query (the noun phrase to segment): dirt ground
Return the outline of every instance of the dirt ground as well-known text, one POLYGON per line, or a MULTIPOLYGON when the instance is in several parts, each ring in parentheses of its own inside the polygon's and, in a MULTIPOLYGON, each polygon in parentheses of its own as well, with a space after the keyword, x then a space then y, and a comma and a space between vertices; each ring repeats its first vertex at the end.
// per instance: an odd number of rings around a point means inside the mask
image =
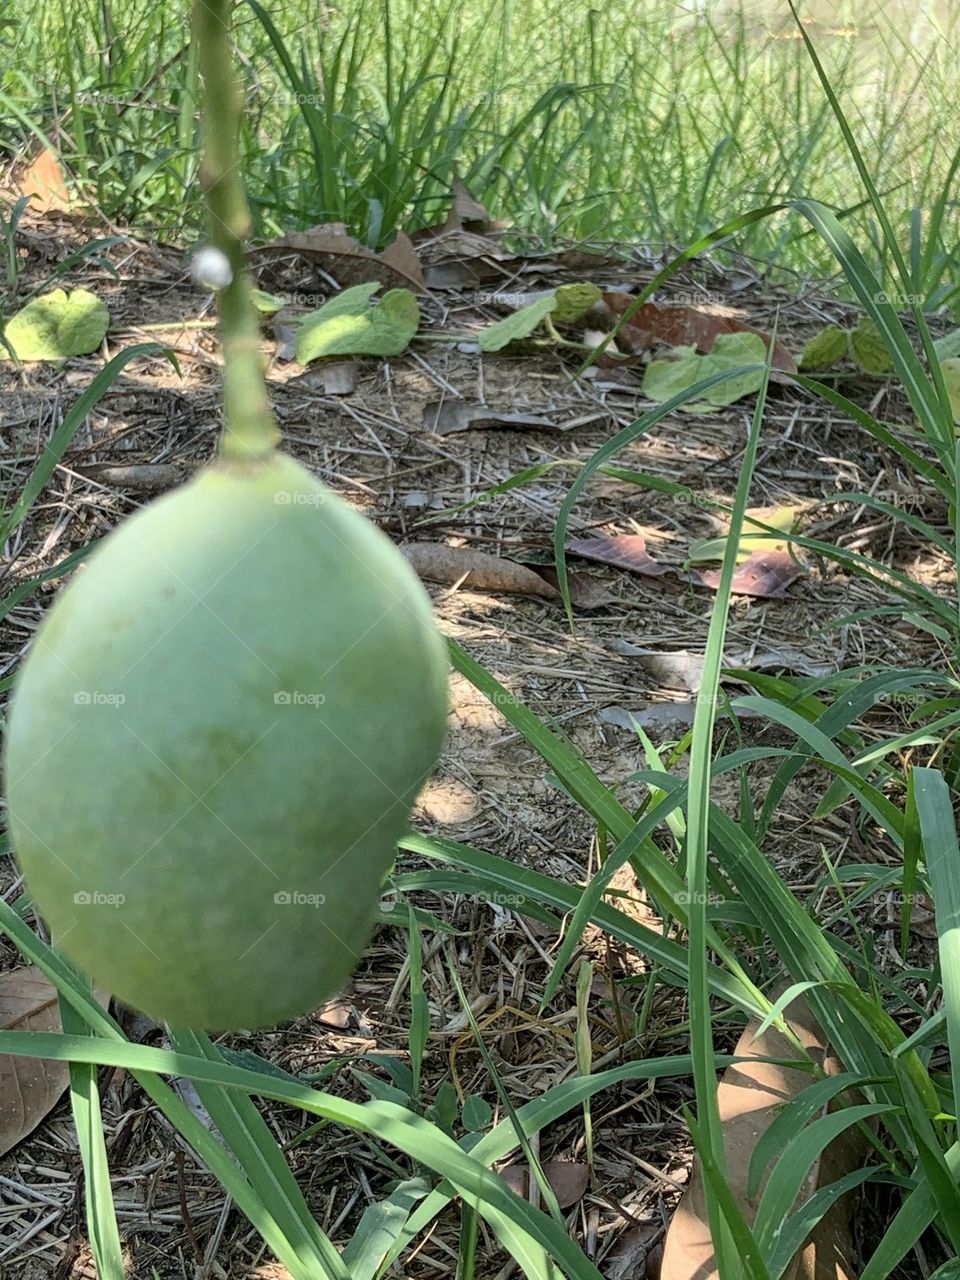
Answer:
MULTIPOLYGON (((556 513, 575 471, 563 466, 468 510, 452 511, 524 469, 545 462, 581 462, 644 409, 641 365, 595 369, 578 381, 570 354, 534 346, 515 354, 480 355, 472 339, 478 327, 505 313, 491 294, 527 292, 585 276, 583 260, 506 259, 481 287, 436 288, 421 301, 425 329, 436 337, 389 361, 363 360, 343 371, 345 394, 329 394, 323 374, 278 358, 274 334, 265 329, 271 394, 288 450, 401 544, 426 541, 541 564, 548 561, 556 513), (459 398, 547 422, 440 432, 443 408, 459 398)), ((55 366, 1 364, 0 493, 8 506, 67 409, 110 355, 134 342, 161 341, 176 351, 179 373, 159 354, 135 360, 95 408, 8 551, 0 596, 100 536, 158 491, 186 477, 213 454, 218 426, 218 361, 209 298, 190 282, 182 252, 126 235, 104 253, 114 271, 86 262, 67 279, 99 293, 111 312, 105 352, 55 366)), ((681 574, 690 541, 718 532, 706 507, 595 474, 574 513, 570 534, 644 533, 649 551, 671 571, 655 578, 570 559, 607 599, 598 608, 578 609, 573 633, 557 600, 429 583, 440 626, 548 722, 563 729, 625 803, 643 798, 629 778, 644 762, 628 713, 652 711, 646 730, 657 744, 678 740, 693 696, 678 672, 641 659, 703 649, 714 595, 681 574)), ((124 1071, 102 1072, 101 1080, 114 1192, 132 1276, 144 1280, 207 1276, 265 1280, 280 1275, 257 1235, 124 1071)), ((575 883, 597 867, 596 833, 501 714, 461 677, 452 677, 449 739, 441 766, 418 803, 415 824, 575 883)), ((812 506, 845 491, 867 491, 943 522, 946 513, 865 432, 793 384, 771 385, 751 505, 807 504, 802 533, 876 556, 927 582, 945 582, 949 567, 878 516, 848 504, 812 506)), ((622 1085, 595 1098, 594 1181, 568 1213, 573 1234, 609 1280, 656 1275, 656 1248, 689 1170, 690 1146, 680 1109, 693 1095, 688 1080, 622 1085)), ((416 900, 452 925, 459 975, 509 1095, 517 1105, 576 1071, 572 979, 541 1016, 540 997, 558 939, 500 906, 458 895, 416 900)), ((771 669, 811 675, 872 663, 941 665, 929 638, 906 625, 844 622, 845 615, 883 602, 885 593, 808 554, 803 572, 779 599, 735 598, 727 652, 771 669)), ((14 1280, 91 1276, 76 1142, 67 1100, 0 1162, 0 1276, 14 1280)), ((409 1000, 405 935, 385 927, 342 1000, 292 1026, 230 1041, 296 1073, 335 1068, 323 1087, 362 1100, 367 1096, 355 1067, 365 1053, 406 1056, 409 1000)), ((713 415, 675 414, 623 451, 616 464, 677 481, 707 499, 731 500, 754 406, 750 398, 713 415)), ((410 1164, 386 1160, 376 1141, 330 1127, 292 1147, 288 1156, 320 1225, 342 1246, 364 1211, 410 1164)), ((647 992, 645 963, 588 936, 585 948, 599 966, 592 1009, 595 1064, 686 1051, 684 993, 657 986, 637 1037, 626 1034, 609 994, 637 1013, 647 992)), ((724 302, 762 330, 774 325, 793 354, 826 323, 855 321, 856 310, 816 290, 771 286, 751 263, 724 269, 706 259, 673 281, 659 298, 724 302)), ((842 809, 824 821, 810 819, 823 779, 803 773, 788 795, 765 850, 798 893, 814 892, 823 870, 821 846, 838 859, 885 861, 883 842, 842 809)), ((426 1102, 454 1069, 463 1091, 497 1099, 451 984, 440 941, 427 935, 426 981, 432 1016, 423 1087, 426 1102)), ((37 283, 75 246, 105 231, 62 217, 25 219, 21 233, 24 280, 37 283)), ((450 1209, 397 1271, 412 1276, 454 1275, 458 1253, 458 1214, 450 1209)), ((58 584, 51 580, 2 620, 0 679, 13 672, 58 584)), ((312 264, 294 255, 257 262, 262 287, 309 298, 330 293, 330 281, 312 264)), ((637 248, 586 264, 599 285, 634 292, 651 278, 657 261, 637 248)), ((891 380, 847 380, 843 390, 888 422, 910 424, 909 411, 891 380)), ((584 1161, 582 1115, 574 1112, 541 1135, 542 1159, 584 1161)), ((291 1143, 310 1118, 269 1102, 263 1109, 280 1143, 291 1143)), ((507 1277, 509 1262, 485 1234, 477 1274, 507 1277)), ((617 905, 646 919, 651 911, 630 877, 619 878, 617 905)), ((880 900, 868 904, 881 946, 892 945, 893 916, 880 900)), ((134 1019, 130 1033, 158 1045, 162 1031, 134 1019)), ((19 887, 16 867, 6 858, 2 884, 9 898, 19 887)), ((737 811, 736 784, 720 780, 716 797, 737 811)), ((756 742, 778 742, 777 731, 746 723, 756 742)), ((12 943, 0 942, 2 968, 21 963, 12 943)))

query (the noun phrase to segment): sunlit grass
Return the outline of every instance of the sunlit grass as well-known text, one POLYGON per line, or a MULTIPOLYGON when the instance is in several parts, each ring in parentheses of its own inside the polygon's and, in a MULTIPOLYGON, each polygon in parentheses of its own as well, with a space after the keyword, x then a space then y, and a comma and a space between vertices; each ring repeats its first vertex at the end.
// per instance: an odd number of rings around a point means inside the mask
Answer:
MULTIPOLYGON (((348 1, 334 10, 290 0, 266 7, 278 38, 276 42, 247 4, 237 11, 246 104, 246 172, 260 232, 341 219, 370 244, 389 241, 398 225, 418 226, 440 217, 456 169, 495 214, 537 237, 687 243, 745 207, 810 194, 842 211, 865 200, 842 137, 782 3, 763 22, 714 5, 686 8, 665 0, 609 9, 506 0, 348 1)), ((173 233, 198 223, 200 198, 194 160, 196 83, 182 12, 142 0, 121 0, 110 8, 112 39, 101 39, 102 8, 93 0, 70 5, 46 2, 21 25, 0 29, 6 47, 0 113, 6 135, 26 142, 31 125, 56 138, 73 170, 109 214, 173 233)), ((905 246, 912 226, 928 227, 960 139, 953 103, 955 18, 937 35, 928 23, 916 37, 898 9, 881 7, 867 18, 839 6, 829 21, 810 25, 832 83, 848 108, 864 157, 905 246)), ((824 245, 785 215, 750 227, 737 243, 744 251, 802 270, 831 268, 824 245)), ((945 254, 959 239, 955 210, 947 208, 942 237, 945 254)), ((849 225, 869 235, 870 219, 857 211, 849 225)))

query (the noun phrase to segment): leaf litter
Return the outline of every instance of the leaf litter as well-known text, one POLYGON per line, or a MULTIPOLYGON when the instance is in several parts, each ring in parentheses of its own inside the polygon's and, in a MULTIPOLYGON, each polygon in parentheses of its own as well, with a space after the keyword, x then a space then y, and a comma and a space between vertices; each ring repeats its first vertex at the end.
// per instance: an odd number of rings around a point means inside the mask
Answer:
MULTIPOLYGON (((556 512, 577 467, 646 407, 634 370, 573 382, 570 362, 555 351, 485 357, 420 343, 404 356, 358 361, 355 389, 329 397, 311 375, 279 364, 270 369, 271 392, 291 451, 400 543, 417 537, 417 510, 443 508, 438 537, 482 544, 519 563, 549 552, 556 512), (584 424, 551 440, 537 428, 438 436, 423 426, 423 406, 444 395, 584 424), (549 463, 534 479, 470 506, 478 495, 549 463)), ((439 623, 543 718, 570 737, 633 807, 645 798, 628 778, 637 767, 637 738, 604 719, 617 704, 646 713, 672 712, 651 672, 612 647, 614 640, 667 653, 702 648, 711 601, 680 578, 613 578, 630 603, 579 616, 572 638, 556 600, 431 587, 439 623)), ((27 581, 88 541, 90 526, 107 529, 144 499, 135 489, 94 484, 79 468, 88 464, 197 466, 210 455, 217 355, 212 334, 196 331, 178 346, 185 377, 153 364, 137 367, 90 416, 89 436, 77 437, 29 522, 14 567, 27 581)), ((438 777, 467 788, 477 801, 439 820, 426 809, 416 824, 574 883, 583 879, 592 831, 493 706, 457 677, 451 683, 450 745, 438 777)), ((416 896, 464 940, 454 957, 471 1002, 498 1015, 482 1032, 510 1097, 520 1106, 576 1068, 567 1022, 574 993, 564 988, 549 1011, 539 1012, 547 947, 537 922, 499 905, 495 934, 489 905, 461 895, 416 896)), ((103 1095, 111 1166, 124 1181, 121 1226, 136 1270, 168 1280, 179 1273, 184 1202, 204 1243, 219 1229, 217 1257, 227 1271, 249 1271, 248 1230, 211 1179, 189 1159, 178 1172, 167 1128, 128 1078, 111 1080, 103 1095), (136 1189, 150 1185, 149 1206, 136 1189)), ((639 1224, 657 1236, 686 1180, 690 1151, 681 1116, 688 1080, 610 1089, 594 1102, 594 1157, 600 1194, 586 1200, 570 1227, 604 1273, 618 1243, 639 1224)), ((330 1028, 315 1015, 289 1028, 224 1045, 225 1052, 253 1052, 297 1077, 326 1071, 344 1096, 365 1097, 341 1062, 366 1054, 402 1066, 407 1052, 409 950, 403 928, 380 929, 356 976, 357 1025, 330 1028)), ((870 440, 794 386, 776 386, 768 402, 756 501, 772 505, 830 496, 860 473, 885 501, 916 500, 870 440)), ((828 661, 838 642, 822 621, 884 602, 882 590, 826 565, 772 605, 742 597, 730 611, 731 656, 758 643, 774 654, 802 637, 805 662, 828 661)), ((44 1123, 7 1158, 8 1187, 44 1185, 43 1222, 25 1199, 13 1226, 34 1232, 21 1255, 3 1259, 30 1280, 54 1274, 75 1220, 73 1193, 76 1152, 66 1125, 44 1123)), ((737 479, 745 410, 735 406, 708 417, 672 415, 617 460, 727 502, 737 479)), ((382 1167, 359 1137, 329 1129, 305 1137, 302 1116, 267 1102, 264 1109, 314 1202, 325 1204, 338 1246, 356 1226, 359 1163, 376 1198, 384 1194, 396 1172, 382 1167)), ((681 549, 705 532, 704 509, 596 473, 573 514, 570 538, 594 536, 599 529, 646 527, 681 549)), ((85 387, 100 361, 76 356, 71 381, 52 366, 0 370, 8 397, 11 449, 4 485, 21 485, 64 401, 85 387)), ((196 290, 177 285, 181 256, 132 242, 114 255, 120 275, 109 305, 116 324, 196 316, 196 290)), ((798 352, 815 327, 856 324, 850 306, 809 293, 792 309, 775 285, 720 274, 700 263, 676 284, 733 296, 758 328, 769 330, 779 308, 784 342, 798 352)), ((649 252, 628 250, 584 266, 584 254, 512 255, 495 232, 497 284, 520 290, 586 279, 636 294, 660 264, 649 252)), ((787 798, 768 855, 790 884, 811 884, 822 871, 821 846, 851 840, 848 808, 805 826, 806 807, 787 798)), ((423 1071, 425 1103, 449 1077, 449 1035, 462 1009, 440 963, 423 969, 432 1020, 423 1071)), ((841 629, 852 665, 885 659, 908 667, 926 661, 931 639, 906 628, 841 629)), ((845 545, 862 538, 936 583, 937 563, 919 566, 912 540, 888 544, 889 522, 842 512, 831 536, 845 545)), ((460 1223, 449 1212, 402 1262, 413 1280, 452 1273, 460 1223)), ((425 332, 486 323, 490 315, 469 287, 419 299, 425 332)), ((324 262, 293 254, 264 258, 261 286, 285 292, 317 290, 324 262)), ((652 1055, 683 1043, 684 999, 660 987, 649 1025, 652 1055)), ((641 958, 590 933, 584 947, 620 990, 625 979, 647 980, 641 958)), ((48 588, 21 602, 5 621, 2 675, 30 639, 48 588)), ((577 1161, 583 1122, 573 1113, 542 1135, 543 1158, 577 1161)), ((457 1059, 469 1094, 496 1097, 469 1040, 457 1059)), ((625 1047, 606 1017, 596 1016, 593 1061, 620 1061, 625 1047)), ((909 427, 910 415, 894 385, 886 387, 885 417, 909 427)), ((615 904, 631 914, 649 910, 631 881, 615 904)), ((716 802, 736 806, 737 793, 718 778, 716 802)), ((507 1261, 484 1248, 484 1275, 507 1261)), ((896 725, 896 708, 884 708, 883 724, 896 725)))

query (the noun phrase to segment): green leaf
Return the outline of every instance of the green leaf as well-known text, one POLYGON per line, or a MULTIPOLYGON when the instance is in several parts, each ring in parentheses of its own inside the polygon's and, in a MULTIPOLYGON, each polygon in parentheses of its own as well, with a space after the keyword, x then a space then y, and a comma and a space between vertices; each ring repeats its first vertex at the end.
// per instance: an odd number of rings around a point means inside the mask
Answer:
POLYGON ((479 1132, 487 1128, 492 1119, 492 1109, 489 1103, 480 1095, 470 1095, 464 1101, 461 1112, 462 1126, 469 1132, 479 1132))
POLYGON ((960 356, 960 328, 956 328, 933 341, 933 349, 937 357, 941 362, 945 360, 960 356))
POLYGON ((272 315, 282 309, 286 301, 281 297, 270 294, 255 287, 251 292, 251 299, 256 310, 261 314, 272 315))
POLYGON ((515 312, 485 329, 479 334, 478 341, 481 350, 485 352, 496 352, 511 343, 529 337, 542 322, 546 316, 554 312, 558 302, 554 293, 515 312))
MULTIPOLYGON (((674 355, 680 358, 654 360, 647 368, 643 383, 643 394, 650 400, 663 403, 713 374, 735 369, 741 365, 764 363, 767 351, 762 338, 750 332, 718 335, 711 353, 699 355, 693 347, 677 347, 674 355)), ((759 390, 763 380, 763 370, 748 370, 739 377, 732 377, 710 389, 703 401, 684 405, 686 410, 702 412, 731 403, 759 390)))
POLYGON ((949 401, 952 414, 955 423, 960 423, 960 357, 949 357, 940 361, 940 366, 949 401))
POLYGON ((850 335, 851 352, 855 360, 865 372, 873 374, 884 374, 893 370, 893 360, 875 322, 868 317, 863 317, 850 335))
POLYGON ((848 332, 836 325, 830 325, 808 340, 803 349, 799 363, 800 369, 824 370, 830 367, 846 355, 848 348, 848 332))
POLYGON ((553 311, 553 319, 558 324, 570 324, 580 319, 595 304, 603 297, 602 290, 596 285, 586 281, 559 286, 555 292, 555 307, 553 311))
POLYGON ((371 304, 371 296, 379 286, 375 281, 345 291, 305 318, 296 336, 296 355, 298 362, 304 365, 322 356, 341 355, 366 355, 385 356, 402 354, 418 330, 420 315, 417 300, 410 290, 402 288, 390 290, 378 304, 371 304))
POLYGON ((24 307, 5 325, 4 337, 21 361, 57 360, 96 351, 102 342, 109 324, 109 315, 106 307, 94 294, 80 288, 69 293, 58 289, 34 299, 24 307))

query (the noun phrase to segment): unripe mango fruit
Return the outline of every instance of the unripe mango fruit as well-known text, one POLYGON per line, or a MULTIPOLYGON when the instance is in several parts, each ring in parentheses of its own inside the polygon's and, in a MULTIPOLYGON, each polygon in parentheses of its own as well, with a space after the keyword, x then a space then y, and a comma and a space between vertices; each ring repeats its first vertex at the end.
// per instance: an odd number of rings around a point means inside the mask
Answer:
POLYGON ((358 961, 372 929, 382 886, 415 796, 440 753, 446 712, 446 658, 425 591, 401 555, 384 535, 292 460, 278 453, 254 464, 219 461, 127 521, 105 540, 51 608, 19 673, 8 725, 6 771, 10 822, 25 880, 59 947, 98 983, 158 1020, 215 1031, 270 1025, 312 1010, 343 983, 358 961))

